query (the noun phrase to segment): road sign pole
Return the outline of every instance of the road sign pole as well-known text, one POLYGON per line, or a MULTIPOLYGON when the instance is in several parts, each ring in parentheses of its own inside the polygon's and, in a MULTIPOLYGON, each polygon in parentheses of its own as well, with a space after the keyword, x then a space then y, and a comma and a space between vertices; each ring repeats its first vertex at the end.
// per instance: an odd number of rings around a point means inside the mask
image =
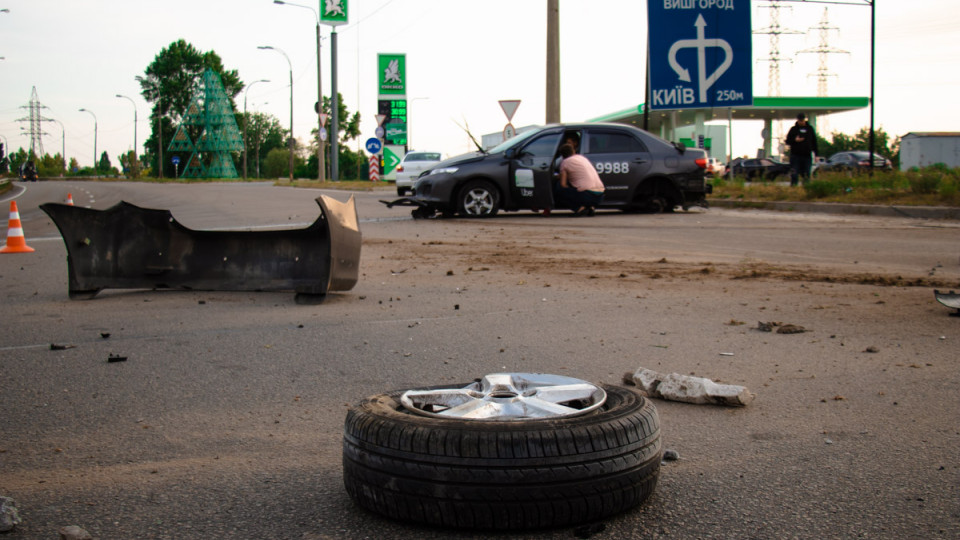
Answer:
POLYGON ((331 181, 339 181, 339 146, 338 142, 339 134, 339 103, 337 69, 338 68, 337 57, 337 36, 336 27, 334 26, 331 33, 331 124, 330 136, 331 146, 331 181))

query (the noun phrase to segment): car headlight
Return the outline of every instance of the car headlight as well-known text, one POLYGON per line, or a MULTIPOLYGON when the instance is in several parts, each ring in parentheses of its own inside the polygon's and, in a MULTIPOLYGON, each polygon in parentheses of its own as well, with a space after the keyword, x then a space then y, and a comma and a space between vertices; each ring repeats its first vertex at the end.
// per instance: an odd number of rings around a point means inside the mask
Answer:
POLYGON ((442 174, 453 174, 458 171, 458 167, 447 167, 443 168, 433 169, 427 175, 442 174))

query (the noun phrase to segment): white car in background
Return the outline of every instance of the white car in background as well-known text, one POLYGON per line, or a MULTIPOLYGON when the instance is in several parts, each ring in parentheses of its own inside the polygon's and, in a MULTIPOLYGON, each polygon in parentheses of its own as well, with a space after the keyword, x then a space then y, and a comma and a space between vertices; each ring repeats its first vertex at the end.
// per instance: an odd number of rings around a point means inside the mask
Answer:
POLYGON ((441 152, 419 151, 413 151, 406 154, 396 169, 396 186, 398 195, 403 196, 406 192, 411 191, 414 184, 419 176, 423 171, 432 167, 441 161, 441 152))
POLYGON ((726 165, 716 158, 708 158, 706 170, 707 175, 715 177, 722 177, 726 173, 727 169, 726 165))

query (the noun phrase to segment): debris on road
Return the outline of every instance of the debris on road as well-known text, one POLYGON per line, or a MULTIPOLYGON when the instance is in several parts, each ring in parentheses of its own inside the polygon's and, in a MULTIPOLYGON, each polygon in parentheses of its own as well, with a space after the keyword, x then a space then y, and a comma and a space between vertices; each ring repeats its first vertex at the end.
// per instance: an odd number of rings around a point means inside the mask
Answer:
POLYGON ((679 454, 676 450, 670 449, 665 449, 662 456, 662 461, 666 462, 670 462, 679 460, 679 454))
POLYGON ((7 532, 13 530, 15 526, 21 523, 21 519, 17 510, 14 499, 0 495, 0 532, 7 532))
POLYGON ((743 386, 720 384, 706 378, 683 375, 677 373, 663 374, 640 367, 634 373, 626 373, 623 378, 624 384, 637 386, 649 397, 654 397, 669 400, 697 404, 712 404, 732 406, 746 406, 756 397, 743 386))
POLYGON ((119 355, 116 355, 111 353, 108 357, 108 363, 112 363, 121 362, 127 361, 127 357, 119 355))
POLYGON ((70 299, 91 299, 105 288, 134 289, 158 289, 175 288, 198 291, 275 291, 294 290, 297 304, 321 303, 329 291, 349 291, 359 279, 359 260, 362 243, 354 197, 343 203, 321 194, 316 200, 322 213, 312 224, 303 229, 237 230, 200 231, 187 228, 176 220, 170 211, 144 208, 122 201, 104 211, 46 202, 39 207, 53 219, 67 247, 68 295, 70 299))
POLYGON ((803 326, 791 324, 785 324, 781 322, 764 322, 760 321, 755 329, 765 332, 772 332, 776 327, 776 333, 781 334, 794 334, 808 332, 803 326))
POLYGON ((87 531, 80 527, 75 525, 67 526, 59 528, 60 540, 93 540, 93 537, 87 531))
POLYGON ((60 350, 64 350, 71 349, 77 347, 74 345, 62 345, 51 343, 50 346, 50 350, 56 351, 60 350))
POLYGON ((937 290, 934 290, 935 298, 938 302, 947 307, 955 309, 957 310, 948 315, 960 317, 960 294, 956 293, 952 290, 948 293, 937 290))

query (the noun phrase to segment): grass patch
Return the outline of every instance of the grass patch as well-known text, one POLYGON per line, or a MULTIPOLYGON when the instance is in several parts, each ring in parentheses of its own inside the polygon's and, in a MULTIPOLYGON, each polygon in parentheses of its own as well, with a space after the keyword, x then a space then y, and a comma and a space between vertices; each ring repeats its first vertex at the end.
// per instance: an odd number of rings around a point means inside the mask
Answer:
POLYGON ((875 171, 873 175, 848 173, 821 173, 801 186, 793 187, 783 183, 767 182, 747 182, 742 178, 710 180, 714 187, 712 198, 719 200, 782 201, 805 201, 916 206, 960 206, 960 169, 949 169, 941 166, 907 171, 875 171))

